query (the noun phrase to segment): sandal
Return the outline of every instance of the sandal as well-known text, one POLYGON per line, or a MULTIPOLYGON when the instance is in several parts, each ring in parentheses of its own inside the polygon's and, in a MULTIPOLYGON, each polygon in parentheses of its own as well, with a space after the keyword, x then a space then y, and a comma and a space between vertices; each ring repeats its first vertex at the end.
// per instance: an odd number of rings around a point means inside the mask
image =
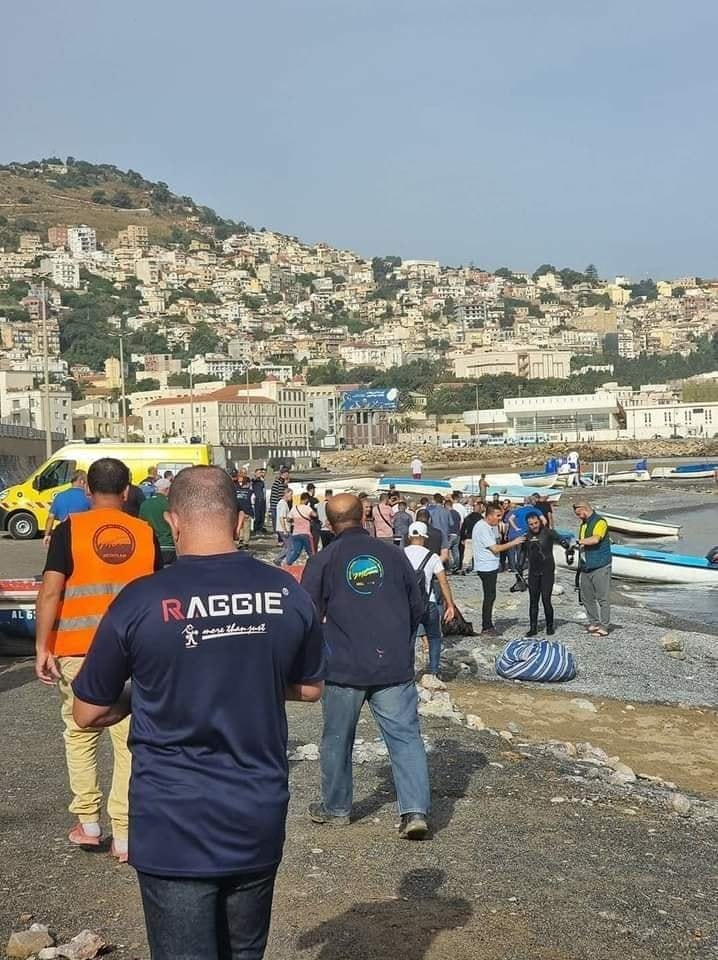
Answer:
POLYGON ((604 638, 609 636, 609 632, 605 629, 600 626, 591 633, 595 636, 604 638))
POLYGON ((595 624, 591 624, 586 627, 586 631, 589 633, 594 633, 601 628, 600 627, 600 626, 595 624))
POLYGON ((72 829, 68 836, 70 843, 83 847, 95 847, 100 845, 101 841, 101 836, 95 836, 86 833, 82 823, 78 822, 72 829))

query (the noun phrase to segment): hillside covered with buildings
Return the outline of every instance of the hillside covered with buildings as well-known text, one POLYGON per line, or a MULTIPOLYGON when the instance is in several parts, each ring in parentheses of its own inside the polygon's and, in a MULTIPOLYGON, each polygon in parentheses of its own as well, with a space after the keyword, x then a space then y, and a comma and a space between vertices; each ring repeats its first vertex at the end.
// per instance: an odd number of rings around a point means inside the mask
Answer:
POLYGON ((134 172, 68 159, 53 158, 0 167, 0 422, 44 430, 43 381, 47 354, 52 430, 69 438, 129 436, 154 440, 195 437, 224 446, 298 449, 406 442, 476 443, 486 438, 584 440, 713 437, 718 433, 718 280, 695 277, 602 279, 594 264, 580 270, 546 263, 531 270, 455 265, 383 255, 372 258, 230 220, 134 172))

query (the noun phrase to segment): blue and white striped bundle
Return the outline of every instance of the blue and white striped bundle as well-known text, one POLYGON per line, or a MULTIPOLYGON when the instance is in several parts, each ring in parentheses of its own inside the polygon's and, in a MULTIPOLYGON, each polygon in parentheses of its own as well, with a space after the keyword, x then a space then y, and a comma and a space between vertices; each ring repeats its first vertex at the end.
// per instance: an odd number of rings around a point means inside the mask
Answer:
POLYGON ((570 651, 561 643, 545 640, 532 640, 525 639, 509 641, 496 661, 496 670, 499 675, 507 679, 516 679, 541 682, 558 682, 572 680, 576 674, 576 666, 574 658, 570 651))

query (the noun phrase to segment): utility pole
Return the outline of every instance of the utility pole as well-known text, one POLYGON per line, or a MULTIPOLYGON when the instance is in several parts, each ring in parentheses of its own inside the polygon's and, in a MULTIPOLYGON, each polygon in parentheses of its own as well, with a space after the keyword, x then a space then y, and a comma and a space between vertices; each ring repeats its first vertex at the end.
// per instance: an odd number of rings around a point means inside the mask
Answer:
POLYGON ((477 443, 477 447, 480 443, 480 437, 479 414, 479 390, 478 383, 475 387, 475 411, 476 419, 475 434, 477 443))
POLYGON ((52 434, 49 375, 49 361, 45 283, 43 280, 41 286, 41 322, 44 384, 43 389, 43 417, 45 432, 46 458, 50 459, 52 452, 52 434))

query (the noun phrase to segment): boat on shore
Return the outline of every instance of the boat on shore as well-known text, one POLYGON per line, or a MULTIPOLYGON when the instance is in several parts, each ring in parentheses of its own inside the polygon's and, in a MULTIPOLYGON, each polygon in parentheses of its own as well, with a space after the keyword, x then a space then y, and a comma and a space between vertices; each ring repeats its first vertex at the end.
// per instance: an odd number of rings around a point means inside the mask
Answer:
POLYGON ((433 497, 437 492, 449 498, 456 487, 452 486, 453 481, 429 478, 425 479, 416 479, 409 477, 382 477, 375 486, 378 493, 392 491, 401 494, 421 497, 422 496, 433 497))
POLYGON ((521 472, 519 476, 522 484, 534 487, 556 487, 558 484, 558 473, 534 472, 521 472))
MULTIPOLYGON (((718 586, 718 564, 712 564, 704 557, 676 554, 630 546, 612 544, 612 578, 654 583, 673 584, 690 586, 701 585, 718 586)), ((576 558, 572 563, 568 563, 566 551, 557 545, 554 549, 554 558, 558 566, 565 569, 576 570, 576 558)))
POLYGON ((657 538, 674 538, 679 537, 681 526, 642 518, 633 518, 601 511, 601 515, 606 521, 610 530, 627 535, 657 538))
MULTIPOLYGON (((519 473, 496 473, 486 472, 484 476, 489 485, 498 487, 509 485, 521 486, 525 483, 519 473)), ((453 488, 457 490, 464 490, 479 493, 479 485, 482 474, 483 473, 479 472, 468 475, 462 475, 451 477, 449 481, 453 488)))
POLYGON ((0 580, 0 637, 32 641, 35 636, 35 607, 40 581, 31 579, 0 580))
POLYGON ((718 469, 718 463, 714 462, 709 463, 687 464, 682 464, 671 467, 656 467, 651 472, 651 479, 680 479, 684 480, 713 479, 718 469))
POLYGON ((289 486, 297 497, 306 489, 307 483, 314 483, 316 495, 321 499, 325 496, 327 490, 331 490, 333 494, 346 493, 356 493, 365 492, 373 495, 377 490, 379 481, 377 477, 338 477, 326 479, 310 479, 290 482, 289 486))

